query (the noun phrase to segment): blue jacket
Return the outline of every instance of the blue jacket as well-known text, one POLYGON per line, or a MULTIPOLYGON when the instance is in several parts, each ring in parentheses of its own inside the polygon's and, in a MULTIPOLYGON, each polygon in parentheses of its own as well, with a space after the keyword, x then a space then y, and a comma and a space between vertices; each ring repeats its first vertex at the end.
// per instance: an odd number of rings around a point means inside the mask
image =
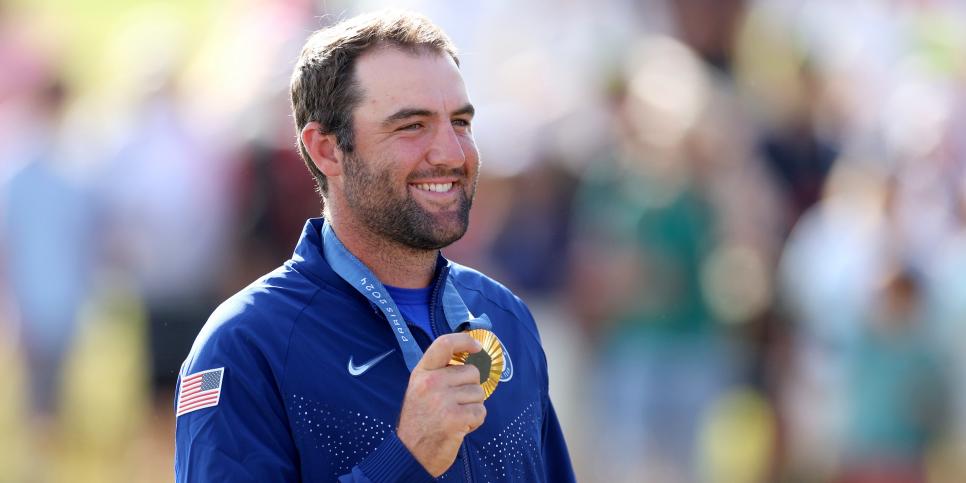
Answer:
MULTIPOLYGON (((198 336, 180 372, 179 381, 203 371, 224 368, 216 405, 186 412, 177 417, 175 469, 177 482, 370 481, 434 481, 396 437, 395 429, 410 374, 387 320, 368 300, 333 271, 323 256, 320 218, 308 221, 291 260, 227 300, 214 312, 198 336)), ((487 414, 484 424, 466 437, 453 466, 437 481, 490 481, 565 482, 575 481, 565 442, 548 393, 547 364, 535 323, 525 304, 507 289, 481 273, 440 258, 435 285, 449 277, 472 314, 487 314, 509 360, 496 390, 486 402, 487 414)), ((410 325, 414 338, 424 351, 434 337, 410 325)), ((438 289, 430 311, 434 319, 442 318, 438 289)))

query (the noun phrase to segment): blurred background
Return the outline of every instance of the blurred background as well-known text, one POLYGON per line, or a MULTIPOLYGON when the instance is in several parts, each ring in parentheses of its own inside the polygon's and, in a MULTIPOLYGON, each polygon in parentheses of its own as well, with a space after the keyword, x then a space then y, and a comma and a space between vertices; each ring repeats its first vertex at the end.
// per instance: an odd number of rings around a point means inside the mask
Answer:
POLYGON ((295 152, 287 82, 301 45, 311 31, 358 12, 392 4, 422 11, 445 29, 461 49, 464 76, 478 113, 474 128, 485 164, 469 233, 446 254, 490 274, 522 295, 536 314, 550 362, 551 388, 580 482, 771 482, 966 482, 966 148, 966 2, 950 0, 542 0, 515 2, 252 0, 0 0, 0 420, 0 482, 162 482, 173 480, 173 391, 177 370, 201 324, 220 301, 289 257, 305 219, 321 212, 311 178, 295 152))

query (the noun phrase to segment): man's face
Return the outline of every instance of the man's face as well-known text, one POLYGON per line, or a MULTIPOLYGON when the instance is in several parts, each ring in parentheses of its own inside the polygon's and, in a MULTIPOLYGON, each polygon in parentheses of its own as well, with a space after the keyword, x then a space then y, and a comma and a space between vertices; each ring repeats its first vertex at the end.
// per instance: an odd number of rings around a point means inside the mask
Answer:
POLYGON ((343 191, 351 216, 372 233, 416 249, 439 249, 461 238, 468 227, 468 214, 475 192, 479 171, 479 156, 471 132, 472 108, 459 70, 450 56, 428 53, 414 54, 391 48, 380 48, 359 57, 355 74, 363 97, 353 113, 355 151, 345 158, 343 172, 343 191))

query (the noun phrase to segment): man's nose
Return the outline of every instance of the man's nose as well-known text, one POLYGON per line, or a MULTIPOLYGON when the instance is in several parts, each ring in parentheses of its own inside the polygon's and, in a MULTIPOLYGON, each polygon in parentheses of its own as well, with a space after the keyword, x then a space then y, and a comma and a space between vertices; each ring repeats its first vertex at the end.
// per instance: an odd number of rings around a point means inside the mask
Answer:
POLYGON ((459 138, 454 128, 450 123, 446 123, 437 130, 427 156, 427 161, 433 165, 451 166, 455 167, 462 166, 466 160, 466 156, 459 138))

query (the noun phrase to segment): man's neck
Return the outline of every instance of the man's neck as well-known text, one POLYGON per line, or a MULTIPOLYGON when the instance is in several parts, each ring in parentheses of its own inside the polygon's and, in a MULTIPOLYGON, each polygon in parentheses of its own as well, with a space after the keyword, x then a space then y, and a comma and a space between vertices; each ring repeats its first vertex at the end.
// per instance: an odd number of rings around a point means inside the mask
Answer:
POLYGON ((329 217, 328 221, 342 244, 370 270, 383 284, 403 288, 421 288, 429 286, 434 276, 438 254, 438 250, 422 250, 412 248, 376 235, 364 227, 340 220, 336 221, 329 217))

